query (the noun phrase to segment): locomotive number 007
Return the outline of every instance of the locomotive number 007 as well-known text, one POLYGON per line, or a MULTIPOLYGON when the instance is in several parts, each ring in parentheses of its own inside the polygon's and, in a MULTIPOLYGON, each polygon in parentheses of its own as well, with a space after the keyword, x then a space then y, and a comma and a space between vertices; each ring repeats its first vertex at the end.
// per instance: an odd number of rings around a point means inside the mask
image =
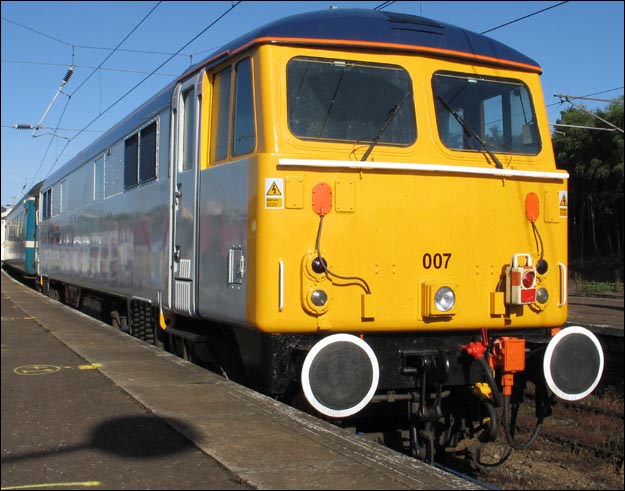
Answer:
POLYGON ((430 268, 439 269, 447 269, 449 264, 450 259, 452 255, 451 253, 434 253, 436 254, 424 253, 422 260, 422 264, 425 269, 432 269, 430 268))

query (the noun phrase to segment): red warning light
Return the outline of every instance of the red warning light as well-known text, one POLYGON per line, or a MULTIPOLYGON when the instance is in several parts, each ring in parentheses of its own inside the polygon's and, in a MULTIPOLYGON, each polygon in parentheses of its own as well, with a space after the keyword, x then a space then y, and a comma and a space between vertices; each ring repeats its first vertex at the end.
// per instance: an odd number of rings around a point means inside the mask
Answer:
POLYGON ((533 271, 528 271, 523 274, 522 281, 524 289, 525 288, 530 288, 535 285, 534 284, 535 280, 535 275, 533 271))

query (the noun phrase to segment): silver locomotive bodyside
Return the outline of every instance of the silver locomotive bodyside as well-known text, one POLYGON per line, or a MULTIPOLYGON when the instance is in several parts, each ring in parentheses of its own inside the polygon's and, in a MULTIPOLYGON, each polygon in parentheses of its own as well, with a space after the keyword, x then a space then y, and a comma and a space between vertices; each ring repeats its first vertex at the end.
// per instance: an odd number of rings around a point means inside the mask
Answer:
MULTIPOLYGON (((126 134, 122 134, 114 141, 106 141, 89 156, 77 156, 78 164, 65 166, 69 169, 44 181, 42 201, 47 190, 57 191, 50 205, 53 212, 40 221, 39 232, 41 275, 52 280, 128 298, 141 297, 156 304, 161 294, 167 289, 170 248, 169 212, 170 208, 169 158, 170 138, 170 111, 168 106, 147 122, 157 121, 157 162, 155 179, 130 189, 124 190, 124 149, 126 134), (93 183, 103 179, 104 192, 99 194, 93 183), (103 168, 100 177, 95 176, 101 157, 103 168)), ((126 126, 128 134, 141 127, 126 126)))
POLYGON ((200 209, 198 255, 199 260, 198 283, 198 310, 200 317, 237 324, 244 324, 246 320, 247 296, 248 222, 248 200, 249 158, 207 169, 200 173, 199 211, 200 209))

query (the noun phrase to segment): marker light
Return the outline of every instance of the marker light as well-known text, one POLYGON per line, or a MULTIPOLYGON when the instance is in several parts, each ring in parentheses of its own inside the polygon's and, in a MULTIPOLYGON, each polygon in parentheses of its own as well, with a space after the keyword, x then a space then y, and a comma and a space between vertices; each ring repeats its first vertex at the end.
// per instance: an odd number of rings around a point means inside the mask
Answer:
POLYGON ((548 264, 546 260, 542 259, 541 259, 537 262, 536 269, 539 274, 540 274, 544 275, 548 270, 548 264))
POLYGON ((527 271, 523 273, 522 278, 522 282, 524 287, 526 288, 530 288, 534 286, 535 278, 535 273, 532 271, 527 271))
POLYGON ((538 196, 535 193, 531 192, 526 195, 525 204, 526 219, 532 223, 536 222, 537 218, 538 218, 539 214, 540 205, 538 196))
POLYGON ((316 257, 312 262, 312 266, 311 264, 312 269, 315 273, 320 274, 326 271, 327 269, 327 261, 323 258, 319 257, 316 257))
POLYGON ((544 288, 540 288, 537 290, 536 297, 536 301, 541 304, 545 304, 548 300, 549 299, 549 295, 548 291, 544 288))

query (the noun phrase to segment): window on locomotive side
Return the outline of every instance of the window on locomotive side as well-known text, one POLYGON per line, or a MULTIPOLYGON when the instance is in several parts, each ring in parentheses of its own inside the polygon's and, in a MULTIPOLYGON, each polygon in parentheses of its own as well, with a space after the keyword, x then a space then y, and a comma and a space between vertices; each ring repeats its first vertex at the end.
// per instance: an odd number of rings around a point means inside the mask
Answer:
POLYGON ((187 88, 183 90, 181 97, 180 111, 181 131, 180 141, 182 146, 180 150, 181 161, 179 167, 181 171, 186 171, 193 168, 195 149, 195 116, 196 112, 195 101, 195 89, 192 81, 187 88))
POLYGON ((156 178, 157 146, 157 126, 155 121, 141 130, 140 135, 139 169, 139 182, 144 183, 152 180, 156 178))
POLYGON ((235 64, 234 68, 230 66, 216 74, 213 78, 213 92, 211 122, 211 162, 219 162, 227 159, 229 155, 233 157, 251 153, 256 147, 256 133, 251 62, 250 58, 246 58, 235 64))
POLYGON ((216 74, 213 80, 213 94, 211 123, 212 127, 211 132, 211 162, 216 162, 227 159, 228 153, 228 138, 229 120, 231 67, 228 68, 216 74))
POLYGON ((138 184, 138 147, 139 149, 138 140, 139 136, 136 134, 125 140, 124 170, 124 189, 130 189, 138 184))
POLYGON ((241 155, 252 152, 255 147, 255 133, 251 63, 249 57, 236 64, 235 85, 235 92, 233 119, 233 146, 232 150, 233 156, 241 155))
POLYGON ((398 66, 339 60, 298 57, 289 61, 287 68, 287 84, 288 124, 291 132, 298 138, 360 143, 372 142, 377 136, 379 144, 406 146, 415 143, 417 135, 416 120, 412 95, 412 82, 407 72, 398 66))
POLYGON ((433 76, 433 89, 439 137, 445 146, 453 150, 484 151, 481 144, 471 133, 473 132, 485 143, 489 150, 501 153, 535 155, 539 153, 541 145, 536 122, 536 117, 528 88, 521 81, 510 79, 499 79, 454 73, 440 72, 433 76))
POLYGON ((128 190, 136 186, 156 179, 157 153, 157 123, 154 121, 140 130, 139 132, 127 138, 124 143, 124 189, 128 190))
POLYGON ((51 212, 52 194, 52 189, 48 189, 43 193, 42 202, 42 219, 47 219, 52 216, 51 212))

